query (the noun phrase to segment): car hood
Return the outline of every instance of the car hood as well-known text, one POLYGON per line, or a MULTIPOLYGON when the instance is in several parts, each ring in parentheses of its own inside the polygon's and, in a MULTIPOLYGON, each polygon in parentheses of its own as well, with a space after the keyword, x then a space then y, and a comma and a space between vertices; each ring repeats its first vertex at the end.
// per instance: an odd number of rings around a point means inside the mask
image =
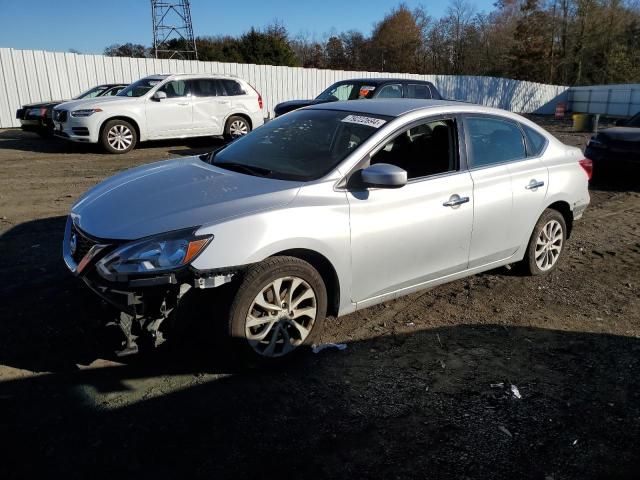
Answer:
POLYGON ((52 107, 57 105, 63 102, 65 102, 65 100, 55 100, 51 101, 41 102, 27 104, 22 107, 22 108, 27 109, 31 108, 52 107))
POLYGON ((119 240, 131 240, 179 229, 214 224, 229 218, 272 209, 289 204, 295 197, 302 183, 253 176, 222 169, 205 163, 197 156, 188 158, 158 162, 123 172, 99 184, 84 194, 72 208, 72 216, 76 225, 85 232, 97 238, 119 240))
POLYGON ((78 107, 83 108, 91 108, 102 107, 114 103, 128 102, 140 100, 143 97, 130 97, 106 96, 104 97, 98 97, 86 99, 71 100, 63 103, 57 106, 56 109, 74 110, 78 107))
POLYGON ((606 129, 600 131, 598 135, 600 137, 621 141, 630 142, 640 142, 640 128, 632 127, 614 127, 606 129))

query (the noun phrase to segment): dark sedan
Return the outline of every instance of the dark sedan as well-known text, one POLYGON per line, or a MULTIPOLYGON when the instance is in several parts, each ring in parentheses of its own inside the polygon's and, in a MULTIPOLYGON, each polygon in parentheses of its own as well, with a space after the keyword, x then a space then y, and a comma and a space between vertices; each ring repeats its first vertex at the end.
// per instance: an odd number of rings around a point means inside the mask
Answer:
MULTIPOLYGON (((32 131, 44 136, 52 135, 54 127, 52 117, 54 107, 68 100, 55 100, 53 101, 40 102, 25 105, 16 112, 16 118, 20 120, 22 129, 26 131, 32 131)), ((125 88, 128 84, 103 84, 95 87, 81 94, 74 98, 75 100, 106 96, 114 96, 121 90, 125 88)))
POLYGON ((294 100, 280 103, 274 107, 275 117, 306 106, 337 101, 379 98, 409 98, 442 100, 441 95, 433 84, 427 81, 393 78, 384 78, 368 79, 351 79, 334 83, 314 99, 310 100, 294 100))
POLYGON ((603 129, 591 138, 585 151, 585 156, 593 160, 593 173, 595 181, 607 177, 626 177, 630 175, 637 179, 640 174, 640 112, 628 120, 622 120, 617 122, 615 127, 603 129))

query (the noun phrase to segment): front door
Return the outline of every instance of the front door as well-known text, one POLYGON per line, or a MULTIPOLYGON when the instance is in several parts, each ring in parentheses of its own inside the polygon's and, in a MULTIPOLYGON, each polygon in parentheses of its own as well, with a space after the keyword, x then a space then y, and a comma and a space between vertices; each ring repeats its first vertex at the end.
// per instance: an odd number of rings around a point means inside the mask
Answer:
POLYGON ((147 130, 149 138, 172 138, 190 135, 193 127, 192 104, 191 97, 187 86, 187 82, 183 80, 176 80, 168 82, 161 87, 158 91, 166 93, 167 97, 160 100, 155 100, 151 98, 147 99, 146 104, 146 116, 147 130))
POLYGON ((466 269, 473 218, 473 185, 469 172, 459 170, 457 131, 455 119, 428 120, 402 132, 389 140, 371 158, 370 163, 390 163, 405 169, 408 174, 408 184, 398 189, 352 188, 347 195, 350 207, 352 266, 353 273, 352 300, 356 302, 371 300, 425 283, 466 269))

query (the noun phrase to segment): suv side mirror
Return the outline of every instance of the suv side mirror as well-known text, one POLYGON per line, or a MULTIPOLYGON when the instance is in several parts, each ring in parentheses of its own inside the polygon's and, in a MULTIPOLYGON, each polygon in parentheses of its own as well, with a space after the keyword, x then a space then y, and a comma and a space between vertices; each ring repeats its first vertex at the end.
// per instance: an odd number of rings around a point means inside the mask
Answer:
POLYGON ((167 94, 163 91, 157 91, 153 94, 152 98, 153 100, 160 101, 167 98, 167 94))
POLYGON ((616 125, 614 126, 625 126, 627 123, 627 119, 617 119, 614 124, 616 125))
POLYGON ((407 184, 407 172, 399 167, 394 165, 384 163, 378 163, 361 170, 361 180, 364 186, 382 188, 400 188, 407 184))

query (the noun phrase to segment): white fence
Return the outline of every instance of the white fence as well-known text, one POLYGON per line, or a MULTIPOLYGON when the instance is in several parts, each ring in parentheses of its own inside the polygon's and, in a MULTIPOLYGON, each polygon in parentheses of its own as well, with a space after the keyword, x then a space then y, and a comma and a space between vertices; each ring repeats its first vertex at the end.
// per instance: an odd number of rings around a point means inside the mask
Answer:
POLYGON ((68 99, 100 83, 123 82, 129 83, 147 75, 161 73, 222 73, 236 75, 245 79, 260 91, 265 101, 265 116, 273 115, 273 108, 278 102, 298 98, 313 98, 335 81, 351 78, 392 77, 423 79, 433 82, 445 98, 467 101, 519 112, 552 113, 557 101, 566 101, 567 87, 488 77, 398 74, 393 73, 342 71, 261 65, 158 59, 142 59, 68 53, 0 48, 0 128, 15 127, 20 125, 15 118, 15 111, 22 105, 43 100, 68 99))
POLYGON ((619 85, 598 85, 582 87, 572 87, 568 94, 568 100, 570 108, 573 112, 599 114, 620 117, 629 117, 640 111, 640 84, 621 84, 619 85))

